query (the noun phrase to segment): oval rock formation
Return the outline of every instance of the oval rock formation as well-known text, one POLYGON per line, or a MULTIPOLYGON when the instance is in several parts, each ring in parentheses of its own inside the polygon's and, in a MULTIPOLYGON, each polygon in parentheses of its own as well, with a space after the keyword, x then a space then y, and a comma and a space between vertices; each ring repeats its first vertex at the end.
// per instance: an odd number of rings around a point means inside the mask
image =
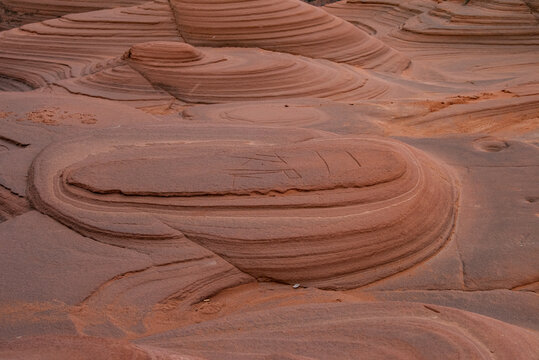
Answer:
POLYGON ((442 247, 450 235, 455 215, 456 192, 452 177, 444 167, 422 152, 392 139, 362 136, 343 137, 310 130, 243 127, 195 127, 191 126, 115 132, 56 144, 48 148, 35 160, 30 175, 29 193, 32 202, 38 209, 86 235, 112 242, 127 244, 131 241, 168 239, 180 233, 221 256, 241 270, 260 279, 270 279, 327 288, 349 288, 361 286, 399 272, 433 255, 442 247))

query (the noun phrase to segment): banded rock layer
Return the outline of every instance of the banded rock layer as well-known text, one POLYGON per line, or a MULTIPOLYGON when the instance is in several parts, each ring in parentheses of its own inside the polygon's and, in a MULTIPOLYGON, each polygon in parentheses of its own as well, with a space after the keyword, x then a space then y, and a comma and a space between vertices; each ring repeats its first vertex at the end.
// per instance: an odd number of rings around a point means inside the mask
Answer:
POLYGON ((483 316, 445 307, 399 302, 379 302, 358 304, 324 304, 295 306, 272 310, 245 313, 168 332, 136 341, 140 344, 162 347, 171 353, 186 354, 210 359, 339 359, 414 359, 423 360, 439 358, 441 353, 443 359, 459 359, 482 360, 507 359, 524 360, 537 359, 538 338, 537 333, 483 316))
POLYGON ((410 19, 404 24, 401 30, 395 33, 396 37, 411 41, 423 42, 487 44, 510 45, 539 45, 539 4, 535 1, 513 0, 475 0, 464 6, 461 1, 454 0, 442 2, 433 9, 410 19))
POLYGON ((197 103, 222 103, 240 101, 271 99, 284 99, 305 97, 326 98, 334 100, 347 100, 376 97, 384 93, 388 88, 382 82, 367 78, 366 72, 344 65, 331 64, 321 61, 287 54, 281 54, 258 49, 243 49, 239 48, 215 49, 207 48, 197 49, 188 44, 177 42, 152 42, 134 45, 124 57, 130 66, 142 74, 151 83, 162 88, 180 100, 197 103))
POLYGON ((279 1, 263 0, 171 0, 180 32, 185 41, 197 46, 246 47, 257 47, 269 50, 285 52, 315 58, 320 58, 357 65, 367 68, 373 68, 384 71, 399 72, 408 67, 410 62, 407 58, 351 24, 320 9, 297 0, 283 0, 279 1))
MULTIPOLYGON (((40 337, 23 337, 10 341, 0 342, 0 357, 4 359, 19 360, 28 360, 32 359, 49 360, 103 360, 107 359, 126 360, 166 360, 170 358, 162 353, 158 356, 130 344, 126 341, 111 340, 89 337, 63 336, 44 336, 40 337)), ((196 360, 195 358, 187 357, 180 359, 191 360, 196 360)))
POLYGON ((62 80, 54 83, 55 87, 59 87, 71 93, 117 101, 125 102, 136 107, 154 104, 168 104, 176 99, 172 95, 161 89, 156 88, 145 78, 139 73, 125 64, 121 63, 115 66, 84 76, 62 80))
POLYGON ((326 11, 347 21, 364 30, 370 34, 384 34, 397 28, 410 18, 433 8, 437 3, 433 0, 415 0, 411 1, 389 0, 346 0, 325 6, 326 11))
POLYGON ((97 11, 88 13, 67 15, 61 18, 25 25, 16 29, 0 32, 0 90, 26 90, 43 86, 60 79, 82 76, 93 73, 116 63, 118 57, 132 45, 142 41, 161 40, 180 40, 170 7, 165 3, 152 2, 138 6, 97 11))
POLYGON ((30 175, 29 194, 34 206, 80 232, 97 239, 124 244, 134 239, 159 241, 177 237, 179 232, 221 256, 240 269, 256 277, 328 288, 348 288, 357 287, 401 271, 434 254, 449 237, 455 214, 455 191, 451 177, 442 166, 421 152, 394 140, 371 137, 339 137, 308 130, 277 129, 229 126, 225 127, 180 127, 155 130, 131 130, 59 143, 46 149, 34 162, 30 175))
POLYGON ((29 23, 41 21, 73 13, 79 13, 111 8, 136 5, 149 1, 147 0, 123 0, 101 1, 75 0, 55 0, 51 1, 35 0, 0 0, 0 25, 0 29, 14 27, 29 23), (1 14, 2 9, 5 15, 1 14))

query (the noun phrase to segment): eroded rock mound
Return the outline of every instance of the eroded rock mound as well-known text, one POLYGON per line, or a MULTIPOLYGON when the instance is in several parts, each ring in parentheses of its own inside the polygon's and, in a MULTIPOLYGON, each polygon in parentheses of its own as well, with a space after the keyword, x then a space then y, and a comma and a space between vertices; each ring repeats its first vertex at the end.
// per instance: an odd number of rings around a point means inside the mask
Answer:
POLYGON ((401 271, 434 254, 447 241, 453 224, 456 196, 452 179, 445 168, 421 152, 394 140, 372 137, 340 137, 309 130, 229 127, 180 127, 155 130, 131 130, 59 143, 48 148, 35 160, 30 175, 29 193, 33 203, 38 209, 86 235, 124 245, 134 240, 164 240, 179 236, 177 231, 221 256, 242 270, 256 277, 328 288, 348 288, 360 286, 401 271))
POLYGON ((161 346, 172 353, 179 352, 211 359, 340 359, 350 358, 383 359, 428 359, 439 358, 441 353, 444 359, 514 359, 523 360, 536 359, 539 340, 536 333, 486 317, 459 310, 438 306, 397 302, 378 302, 380 303, 307 305, 247 313, 191 326, 152 337, 139 341, 145 345, 161 346))
POLYGON ((163 40, 180 40, 171 10, 167 3, 149 2, 150 3, 132 7, 111 9, 79 14, 71 14, 63 17, 30 24, 0 33, 0 90, 26 90, 43 86, 60 79, 87 75, 111 66, 132 45, 142 41, 163 40))
POLYGON ((257 49, 226 48, 228 49, 195 48, 188 44, 177 42, 151 42, 134 45, 124 57, 130 66, 134 68, 153 84, 162 88, 180 100, 197 103, 218 103, 270 99, 282 99, 306 97, 325 98, 336 100, 345 100, 376 97, 384 93, 388 88, 381 82, 370 78, 363 71, 344 65, 330 64, 323 61, 257 49))
POLYGON ((328 13, 323 10, 297 0, 282 0, 277 2, 270 0, 172 0, 171 4, 176 16, 178 27, 183 38, 189 43, 199 46, 227 46, 254 47, 306 56, 313 58, 321 58, 385 71, 398 72, 408 67, 410 61, 404 56, 347 22, 328 13))
POLYGON ((406 22, 396 36, 408 40, 422 42, 455 43, 519 45, 539 45, 539 15, 535 6, 531 6, 532 1, 514 0, 473 0, 464 7, 461 1, 453 0, 439 3, 435 8, 410 19, 406 22))

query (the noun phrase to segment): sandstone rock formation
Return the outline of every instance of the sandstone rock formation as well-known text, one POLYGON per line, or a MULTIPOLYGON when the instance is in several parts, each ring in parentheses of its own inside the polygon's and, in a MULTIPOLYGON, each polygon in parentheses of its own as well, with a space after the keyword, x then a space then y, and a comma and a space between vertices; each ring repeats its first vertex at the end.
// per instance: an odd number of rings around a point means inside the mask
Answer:
MULTIPOLYGON (((40 359, 45 360, 77 359, 84 360, 102 360, 114 358, 120 360, 142 360, 161 359, 165 360, 170 359, 166 356, 153 356, 147 352, 130 344, 125 341, 115 341, 98 338, 84 337, 52 337, 36 337, 0 343, 0 357, 16 360, 40 359)), ((195 358, 188 357, 184 358, 180 359, 195 360, 195 358)))
MULTIPOLYGON (((29 209, 25 200, 12 193, 8 190, 0 186, 0 222, 4 221, 8 219, 24 213, 29 209)), ((0 145, 0 150, 1 152, 5 145, 0 145)))
POLYGON ((436 252, 448 237, 452 227, 456 197, 451 175, 427 156, 397 142, 374 138, 333 138, 305 131, 285 134, 281 131, 230 128, 241 136, 230 135, 225 141, 226 128, 167 128, 159 132, 138 131, 78 140, 50 147, 37 158, 32 167, 29 190, 33 206, 89 236, 129 246, 129 239, 158 240, 178 237, 178 231, 224 257, 244 271, 257 277, 304 283, 327 288, 351 288, 371 282, 406 268, 436 252), (286 144, 282 140, 296 138, 295 142, 286 144), (208 166, 204 169, 196 169, 201 162, 208 166), (204 208, 205 216, 196 215, 204 208))
POLYGON ((193 103, 218 103, 254 100, 300 98, 305 97, 326 98, 334 100, 351 100, 359 98, 372 98, 384 93, 388 88, 379 81, 369 79, 367 75, 353 68, 285 54, 278 54, 262 50, 244 49, 197 49, 187 44, 179 42, 152 42, 134 45, 125 56, 128 64, 143 75, 151 83, 162 88, 181 100, 193 103))
POLYGON ((276 2, 269 0, 225 0, 208 0, 202 1, 172 0, 171 4, 176 17, 181 35, 188 43, 199 46, 225 46, 256 47, 315 58, 322 58, 361 66, 365 68, 374 68, 386 71, 397 72, 401 71, 409 65, 409 59, 341 19, 330 15, 322 10, 297 0, 287 0, 276 2))
POLYGON ((370 121, 360 112, 356 111, 355 106, 344 106, 340 103, 321 99, 291 99, 287 100, 238 102, 223 104, 202 105, 186 108, 181 114, 182 118, 192 123, 207 124, 207 123, 222 124, 276 126, 298 127, 318 129, 340 134, 375 135, 384 135, 383 129, 375 122, 370 121))
POLYGON ((132 68, 120 61, 116 66, 112 66, 100 71, 80 77, 61 80, 54 83, 55 88, 61 89, 59 91, 63 94, 64 90, 72 94, 83 95, 92 98, 101 98, 125 103, 138 107, 160 103, 170 104, 175 98, 169 93, 154 85, 132 68))
POLYGON ((384 34, 397 28, 410 18, 436 7, 437 2, 433 0, 416 0, 410 1, 388 0, 347 0, 338 2, 334 4, 327 5, 325 9, 330 13, 346 20, 357 26, 370 34, 384 34))
POLYGON ((139 6, 98 11, 88 13, 67 15, 61 18, 25 25, 21 27, 0 33, 0 90, 16 90, 40 87, 59 79, 89 74, 109 66, 118 57, 132 45, 143 40, 178 40, 179 38, 175 22, 168 3, 150 2, 139 6))
POLYGON ((299 0, 154 0, 73 1, 0 0, 0 358, 16 359, 304 359, 391 358, 416 359, 539 359, 539 283, 537 222, 539 191, 539 54, 536 1, 343 0, 319 8, 299 0))
POLYGON ((41 21, 73 13, 79 13, 102 9, 136 5, 146 2, 148 0, 125 0, 101 1, 71 0, 56 0, 44 2, 40 0, 0 0, 0 30, 16 27, 29 23, 41 21))
POLYGON ((408 20, 403 26, 398 37, 417 41, 446 43, 451 42, 460 43, 469 43, 477 45, 494 44, 520 45, 539 44, 539 17, 536 6, 530 5, 531 1, 517 0, 475 0, 464 6, 458 0, 440 2, 434 9, 422 13, 408 20))
POLYGON ((312 305, 284 308, 278 311, 252 312, 230 317, 225 321, 211 321, 145 339, 140 343, 164 347, 172 353, 195 355, 210 359, 322 359, 340 359, 348 357, 366 357, 372 359, 403 358, 426 359, 441 356, 448 359, 463 357, 469 359, 535 359, 539 340, 536 333, 478 315, 444 307, 394 302, 381 303, 355 304, 312 305))

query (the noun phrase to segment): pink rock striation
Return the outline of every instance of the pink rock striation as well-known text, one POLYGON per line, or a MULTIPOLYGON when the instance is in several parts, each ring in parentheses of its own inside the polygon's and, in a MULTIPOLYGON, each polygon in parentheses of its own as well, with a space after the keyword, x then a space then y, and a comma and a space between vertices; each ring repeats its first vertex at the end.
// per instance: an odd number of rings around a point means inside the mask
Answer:
POLYGON ((432 255, 443 245, 450 234, 455 214, 456 193, 450 173, 427 155, 394 140, 372 137, 337 137, 305 130, 284 131, 260 128, 220 127, 167 128, 159 131, 124 131, 105 136, 69 141, 51 146, 36 159, 30 173, 29 193, 33 205, 67 225, 89 236, 128 247, 131 239, 158 241, 175 238, 181 234, 222 256, 237 267, 256 277, 293 283, 298 282, 324 288, 351 288, 363 285, 403 270, 432 255))
POLYGON ((409 59, 347 22, 320 9, 297 0, 285 0, 277 2, 269 0, 205 0, 201 1, 179 0, 172 0, 171 4, 177 20, 180 33, 187 42, 197 46, 242 47, 257 47, 265 49, 324 59, 392 72, 399 72, 409 66, 409 59))
POLYGON ((195 48, 182 42, 151 42, 134 45, 124 57, 130 66, 141 74, 151 83, 161 88, 181 100, 193 103, 220 103, 255 100, 300 98, 309 97, 344 101, 360 98, 372 98, 380 95, 387 91, 387 87, 383 82, 369 78, 367 74, 350 66, 333 64, 327 62, 285 54, 280 54, 263 50, 232 48, 228 49, 195 48))

